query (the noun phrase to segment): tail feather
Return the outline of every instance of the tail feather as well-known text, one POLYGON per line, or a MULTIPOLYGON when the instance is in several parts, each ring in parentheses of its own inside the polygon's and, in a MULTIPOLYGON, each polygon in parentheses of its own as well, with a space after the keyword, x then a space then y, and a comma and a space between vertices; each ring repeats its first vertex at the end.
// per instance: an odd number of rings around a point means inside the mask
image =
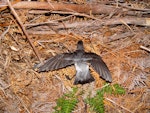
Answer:
POLYGON ((77 84, 85 84, 85 83, 90 83, 90 82, 93 82, 95 80, 92 75, 92 77, 90 73, 88 73, 88 75, 86 75, 86 76, 84 75, 83 77, 82 74, 81 75, 78 75, 76 74, 75 81, 74 81, 74 85, 77 85, 77 84), (84 76, 85 76, 85 77, 84 76))

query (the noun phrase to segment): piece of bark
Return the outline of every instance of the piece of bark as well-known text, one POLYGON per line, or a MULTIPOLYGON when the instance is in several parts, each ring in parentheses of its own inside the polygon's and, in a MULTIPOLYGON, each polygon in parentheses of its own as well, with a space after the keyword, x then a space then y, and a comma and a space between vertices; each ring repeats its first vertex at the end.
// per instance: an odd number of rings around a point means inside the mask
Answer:
POLYGON ((119 13, 129 15, 149 14, 150 12, 150 10, 149 9, 145 9, 144 11, 144 9, 136 11, 138 10, 136 9, 131 9, 123 7, 118 7, 110 5, 106 5, 97 3, 78 4, 64 3, 55 3, 39 2, 32 2, 23 1, 19 2, 13 5, 14 8, 17 9, 38 9, 42 10, 40 9, 51 11, 60 11, 75 12, 89 14, 112 14, 110 13, 117 14, 121 14, 119 13))
POLYGON ((121 9, 123 8, 117 8, 113 6, 106 5, 100 4, 93 4, 95 3, 91 4, 92 3, 84 4, 74 4, 58 3, 53 3, 49 4, 46 2, 31 2, 21 1, 23 2, 19 2, 13 5, 14 8, 17 9, 25 8, 26 9, 42 9, 56 11, 68 11, 81 13, 92 14, 90 13, 95 14, 102 14, 100 13, 106 14, 110 14, 112 11, 117 10, 118 10, 118 12, 124 11, 121 9))

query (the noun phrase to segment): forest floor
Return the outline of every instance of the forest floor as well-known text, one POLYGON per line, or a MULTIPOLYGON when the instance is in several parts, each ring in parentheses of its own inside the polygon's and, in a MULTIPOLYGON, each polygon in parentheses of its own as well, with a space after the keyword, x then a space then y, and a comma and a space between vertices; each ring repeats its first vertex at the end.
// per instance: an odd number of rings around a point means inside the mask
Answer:
MULTIPOLYGON (((42 0, 31 2, 33 1, 10 0, 1 0, 0 3, 0 113, 49 113, 54 112, 54 108, 56 105, 56 100, 66 93, 71 92, 73 87, 77 87, 87 95, 91 94, 91 89, 96 92, 96 91, 104 86, 104 81, 96 73, 92 72, 95 79, 93 83, 82 85, 73 85, 74 77, 72 80, 68 80, 65 76, 73 77, 75 74, 75 69, 73 65, 69 67, 51 72, 46 72, 38 73, 34 68, 35 64, 45 60, 52 56, 66 52, 72 52, 76 49, 76 45, 79 40, 83 40, 85 51, 95 53, 101 56, 107 65, 112 75, 113 82, 109 85, 118 84, 125 89, 125 94, 117 96, 115 95, 104 95, 104 100, 105 112, 110 113, 150 113, 150 16, 150 3, 146 0, 122 0, 118 1, 110 0, 93 0, 87 2, 82 0, 64 1, 56 1, 42 0)), ((72 112, 77 113, 93 113, 85 103, 84 101, 85 95, 77 94, 78 104, 72 112)))

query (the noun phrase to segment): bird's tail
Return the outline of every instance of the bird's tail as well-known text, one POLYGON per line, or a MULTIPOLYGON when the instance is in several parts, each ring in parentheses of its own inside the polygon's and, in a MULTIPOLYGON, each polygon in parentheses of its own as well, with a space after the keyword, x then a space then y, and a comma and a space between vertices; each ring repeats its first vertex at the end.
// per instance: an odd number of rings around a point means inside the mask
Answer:
POLYGON ((74 85, 81 84, 89 83, 95 80, 91 74, 89 72, 86 76, 84 75, 82 76, 83 73, 80 73, 80 76, 79 73, 77 73, 75 77, 74 85))

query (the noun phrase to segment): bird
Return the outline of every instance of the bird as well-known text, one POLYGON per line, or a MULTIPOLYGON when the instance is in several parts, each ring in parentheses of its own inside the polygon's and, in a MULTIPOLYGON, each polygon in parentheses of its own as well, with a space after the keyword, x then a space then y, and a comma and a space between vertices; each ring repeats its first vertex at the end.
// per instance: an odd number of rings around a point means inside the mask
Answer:
POLYGON ((69 53, 62 53, 55 56, 51 57, 46 60, 44 64, 38 67, 38 72, 41 72, 52 71, 60 69, 73 65, 75 66, 76 72, 75 79, 73 84, 75 85, 80 84, 84 84, 92 82, 95 80, 93 76, 91 75, 90 71, 90 67, 91 67, 98 73, 101 78, 108 82, 112 82, 112 77, 110 72, 107 66, 100 56, 95 53, 89 52, 85 52, 82 39, 81 41, 80 39, 77 44, 77 48, 76 51, 69 53))

